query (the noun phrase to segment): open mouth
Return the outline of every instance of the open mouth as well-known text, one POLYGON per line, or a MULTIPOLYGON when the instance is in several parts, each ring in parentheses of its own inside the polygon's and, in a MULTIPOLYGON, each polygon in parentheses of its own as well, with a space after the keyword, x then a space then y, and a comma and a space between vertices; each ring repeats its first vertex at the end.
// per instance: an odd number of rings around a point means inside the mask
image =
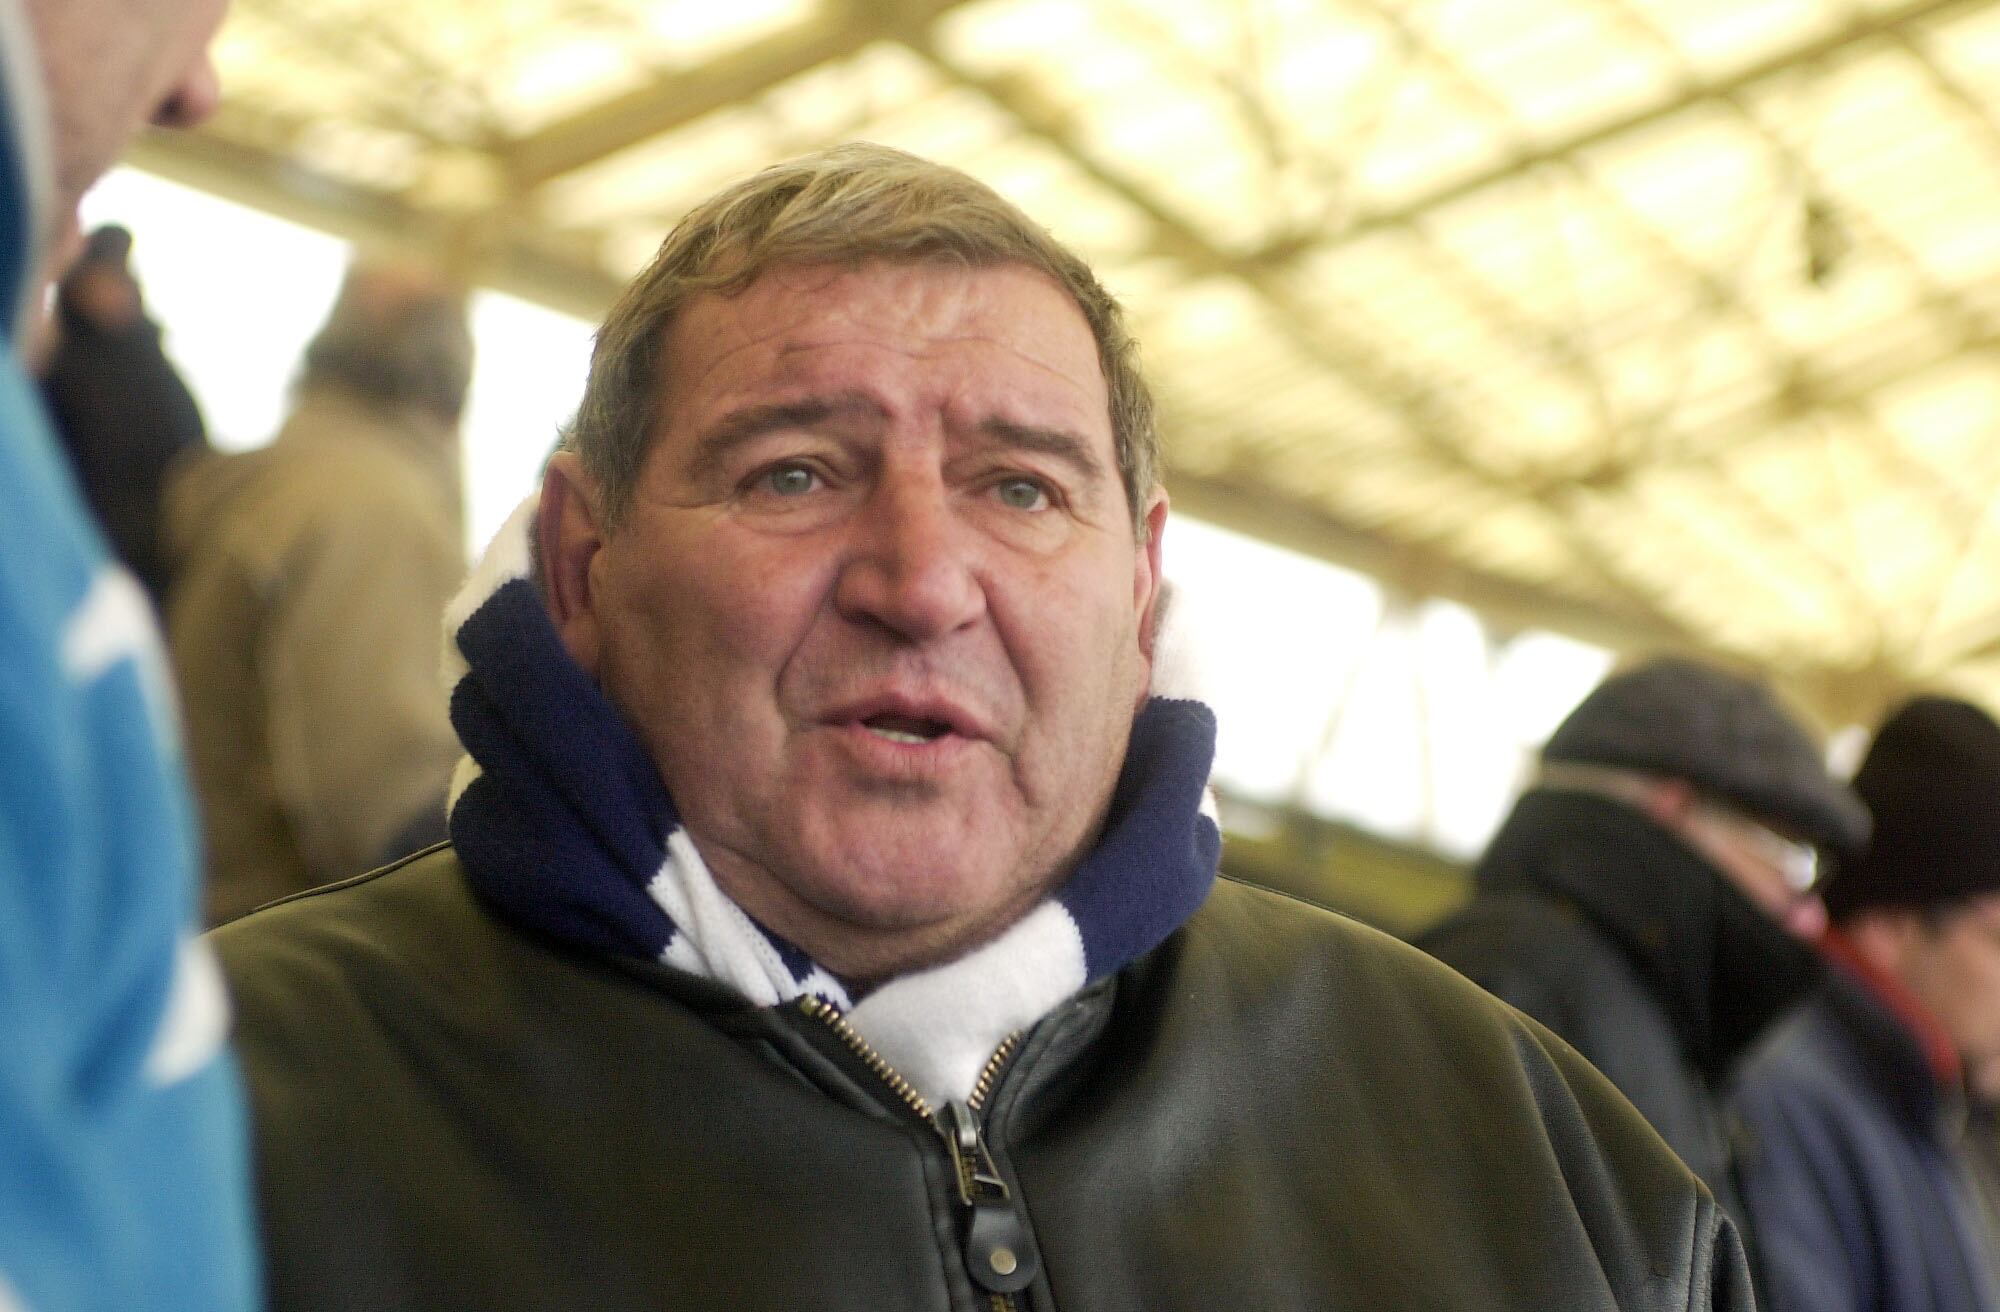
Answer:
POLYGON ((923 745, 934 741, 953 731, 950 726, 940 721, 892 714, 885 714, 869 717, 861 722, 864 728, 876 736, 890 742, 908 745, 923 745))

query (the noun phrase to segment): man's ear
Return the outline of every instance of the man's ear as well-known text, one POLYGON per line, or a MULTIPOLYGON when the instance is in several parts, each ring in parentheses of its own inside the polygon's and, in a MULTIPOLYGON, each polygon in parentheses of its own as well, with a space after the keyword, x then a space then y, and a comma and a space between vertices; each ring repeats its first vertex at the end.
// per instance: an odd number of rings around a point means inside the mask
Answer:
POLYGON ((590 570, 604 541, 598 494, 574 452, 560 450, 551 457, 544 474, 536 524, 536 540, 541 567, 545 606, 570 656, 594 679, 598 673, 601 639, 590 570))
POLYGON ((1162 538, 1168 515, 1168 498, 1164 488, 1155 488, 1143 516, 1145 538, 1136 553, 1134 580, 1134 597, 1139 616, 1139 636, 1142 654, 1150 664, 1155 651, 1157 613, 1162 579, 1162 538))

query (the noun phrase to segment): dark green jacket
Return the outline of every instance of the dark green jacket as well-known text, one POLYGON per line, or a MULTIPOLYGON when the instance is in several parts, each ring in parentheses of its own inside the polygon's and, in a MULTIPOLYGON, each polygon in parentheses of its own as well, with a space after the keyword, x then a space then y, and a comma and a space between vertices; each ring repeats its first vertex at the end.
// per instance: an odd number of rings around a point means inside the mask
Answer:
POLYGON ((1204 1309, 1464 1310, 1748 1309, 1747 1277, 1731 1223, 1619 1094, 1562 1042, 1404 945, 1286 897, 1226 882, 1161 950, 1061 1007, 1031 1031, 983 1107, 985 1141, 1036 1276, 1012 1304, 985 1296, 967 1275, 966 1226, 952 1150, 826 1023, 793 1006, 764 1011, 669 967, 583 958, 518 931, 475 901, 449 848, 256 913, 214 936, 236 995, 240 1052, 252 1091, 273 1307, 330 1312, 683 1309, 1204 1309))

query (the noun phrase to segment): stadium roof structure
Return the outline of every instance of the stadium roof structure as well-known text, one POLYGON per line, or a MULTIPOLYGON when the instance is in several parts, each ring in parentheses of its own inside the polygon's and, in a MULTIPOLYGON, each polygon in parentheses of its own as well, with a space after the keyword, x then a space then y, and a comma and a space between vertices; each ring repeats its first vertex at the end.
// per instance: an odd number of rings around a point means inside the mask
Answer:
POLYGON ((2000 77, 2000 4, 1985 0, 615 0, 238 0, 216 50, 229 101, 209 128, 144 140, 137 164, 344 235, 433 245, 479 282, 594 317, 692 202, 759 165, 843 139, 873 139, 961 166, 990 182, 1087 255, 1130 307, 1159 390, 1176 504, 1211 520, 1369 571, 1403 594, 1456 597, 1503 626, 1547 626, 1618 647, 1695 649, 1771 671, 1830 723, 1866 719, 1910 686, 1951 686, 2000 706, 2000 77))

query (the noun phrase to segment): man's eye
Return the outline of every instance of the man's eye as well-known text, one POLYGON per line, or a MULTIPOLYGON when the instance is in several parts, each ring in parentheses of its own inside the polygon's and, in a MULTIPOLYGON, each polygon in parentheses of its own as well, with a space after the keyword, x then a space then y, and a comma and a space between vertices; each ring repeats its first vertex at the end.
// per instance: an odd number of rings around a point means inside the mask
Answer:
POLYGON ((1027 511, 1037 511, 1047 507, 1049 499, 1045 488, 1035 480, 1024 478, 1009 478, 996 485, 996 493, 1002 503, 1012 509, 1027 511))
POLYGON ((766 472, 761 480, 766 488, 780 496, 797 496, 814 490, 819 482, 817 475, 809 468, 801 465, 781 465, 766 472))

